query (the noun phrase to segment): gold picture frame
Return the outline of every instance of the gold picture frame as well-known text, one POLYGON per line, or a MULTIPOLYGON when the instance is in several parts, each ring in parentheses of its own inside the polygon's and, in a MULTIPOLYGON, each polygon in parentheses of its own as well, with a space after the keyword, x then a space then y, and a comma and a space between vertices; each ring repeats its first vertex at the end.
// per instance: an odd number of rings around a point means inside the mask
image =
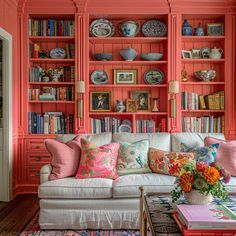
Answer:
POLYGON ((136 100, 137 102, 137 112, 143 111, 144 112, 151 111, 151 103, 150 101, 151 95, 150 91, 131 91, 131 99, 136 100))
POLYGON ((224 35, 224 24, 220 23, 211 23, 207 24, 207 35, 212 36, 220 36, 224 35))
POLYGON ((137 74, 137 69, 114 69, 114 84, 136 84, 137 74))
POLYGON ((126 112, 137 112, 137 100, 131 99, 126 99, 126 112))
POLYGON ((90 91, 90 111, 93 112, 110 112, 111 110, 111 92, 109 91, 99 91, 93 92, 95 91, 90 91))

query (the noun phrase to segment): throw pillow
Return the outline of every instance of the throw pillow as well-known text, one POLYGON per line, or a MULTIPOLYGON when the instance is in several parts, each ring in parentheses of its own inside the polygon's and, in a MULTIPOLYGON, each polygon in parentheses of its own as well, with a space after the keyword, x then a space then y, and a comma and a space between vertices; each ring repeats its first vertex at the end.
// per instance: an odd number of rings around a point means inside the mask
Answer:
POLYGON ((76 178, 84 179, 85 178, 104 178, 115 179, 118 177, 117 174, 116 166, 118 153, 120 147, 120 143, 113 143, 104 145, 99 147, 95 144, 91 143, 87 140, 81 138, 81 158, 77 174, 76 173, 76 178))
POLYGON ((119 175, 143 173, 147 173, 151 172, 151 171, 148 165, 148 156, 149 144, 149 140, 142 140, 134 143, 122 142, 121 143, 121 147, 120 147, 118 159, 117 164, 118 173, 119 175))
POLYGON ((182 143, 181 144, 181 152, 193 152, 195 157, 195 160, 198 162, 207 162, 209 164, 215 161, 216 159, 217 152, 219 145, 218 143, 216 144, 211 145, 202 147, 189 147, 182 143))
POLYGON ((216 162, 227 170, 232 176, 236 176, 236 140, 228 141, 221 140, 213 138, 207 137, 204 141, 205 145, 209 145, 217 143, 219 143, 219 147, 216 158, 216 162))
POLYGON ((53 139, 46 139, 45 142, 46 149, 47 149, 51 156, 51 159, 52 171, 49 177, 49 180, 52 180, 64 178, 72 176, 76 176, 75 175, 77 171, 80 157, 80 141, 79 143, 80 137, 78 136, 72 140, 66 143, 63 143, 53 139))
POLYGON ((190 153, 180 152, 166 152, 158 149, 152 148, 150 148, 149 151, 149 158, 148 156, 149 161, 149 165, 152 171, 152 172, 157 173, 165 174, 167 175, 180 176, 181 172, 181 170, 185 165, 188 161, 194 159, 194 154, 189 152, 190 153))

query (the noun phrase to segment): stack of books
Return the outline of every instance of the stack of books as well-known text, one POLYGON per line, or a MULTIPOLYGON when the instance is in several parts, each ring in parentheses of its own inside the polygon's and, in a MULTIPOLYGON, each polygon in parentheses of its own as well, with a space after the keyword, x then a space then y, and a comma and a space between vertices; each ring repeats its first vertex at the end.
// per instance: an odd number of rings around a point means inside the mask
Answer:
POLYGON ((41 20, 29 19, 29 36, 74 36, 75 27, 74 22, 75 21, 69 20, 53 20, 55 19, 41 20))
POLYGON ((137 129, 136 132, 139 133, 147 133, 162 132, 166 132, 166 119, 164 118, 163 117, 157 127, 156 125, 156 121, 154 120, 136 120, 136 125, 137 129))
POLYGON ((73 122, 74 118, 74 114, 70 114, 66 115, 61 112, 46 112, 42 115, 43 114, 38 114, 34 112, 29 112, 28 115, 29 133, 32 134, 62 134, 73 133, 74 129, 73 122))
POLYGON ((182 110, 202 110, 206 109, 213 110, 224 110, 224 91, 220 91, 215 93, 204 96, 196 93, 184 91, 184 92, 181 93, 181 106, 182 110))
POLYGON ((209 116, 205 116, 203 117, 183 117, 182 120, 182 131, 185 132, 189 132, 212 133, 212 132, 217 133, 224 133, 224 116, 220 117, 209 116))
POLYGON ((176 222, 180 228, 184 236, 197 235, 215 235, 219 236, 221 235, 234 236, 236 233, 236 214, 224 205, 188 205, 182 204, 184 205, 177 205, 177 209, 173 216, 176 222))

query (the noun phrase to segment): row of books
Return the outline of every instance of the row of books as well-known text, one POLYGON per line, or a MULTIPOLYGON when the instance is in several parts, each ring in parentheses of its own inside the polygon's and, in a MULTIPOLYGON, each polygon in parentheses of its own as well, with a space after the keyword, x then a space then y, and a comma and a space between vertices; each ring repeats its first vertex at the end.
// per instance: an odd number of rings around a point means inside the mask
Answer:
POLYGON ((74 90, 72 86, 67 86, 69 87, 60 87, 56 88, 52 87, 44 87, 41 89, 29 89, 29 100, 52 100, 69 101, 73 101, 74 99, 74 90))
POLYGON ((59 20, 49 19, 41 20, 29 19, 29 36, 74 36, 75 28, 75 26, 74 21, 70 20, 59 20))
POLYGON ((104 132, 110 132, 114 133, 119 132, 119 128, 121 124, 121 120, 113 117, 105 117, 101 119, 90 118, 91 130, 92 133, 95 134, 101 133, 104 132))
POLYGON ((224 110, 224 91, 222 91, 204 96, 196 93, 184 91, 184 92, 181 93, 182 98, 181 101, 182 101, 181 104, 182 110, 197 110, 201 109, 220 110, 224 110))
MULTIPOLYGON (((64 66, 55 69, 61 70, 61 76, 58 80, 58 82, 74 82, 75 80, 75 67, 73 66, 64 66)), ((38 67, 30 67, 30 82, 43 82, 43 77, 42 72, 44 71, 44 76, 48 76, 47 73, 47 71, 43 70, 41 67, 37 66, 38 67)))
MULTIPOLYGON (((30 43, 29 46, 29 57, 32 58, 50 58, 50 53, 47 51, 41 50, 41 48, 39 44, 35 43, 30 43)), ((65 44, 64 48, 65 52, 65 57, 63 57, 68 59, 75 58, 75 45, 72 43, 68 43, 70 44, 65 44)), ((57 57, 60 58, 62 58, 61 57, 57 57)))
POLYGON ((74 116, 75 115, 71 114, 66 115, 61 112, 46 112, 43 114, 38 114, 34 112, 29 112, 28 115, 29 133, 32 134, 62 134, 73 133, 74 129, 74 116))
POLYGON ((213 133, 224 133, 225 122, 224 121, 224 116, 220 117, 209 116, 205 116, 203 117, 183 117, 182 120, 182 131, 185 132, 190 132, 213 133))
POLYGON ((156 125, 156 121, 152 120, 136 120, 136 132, 139 133, 147 133, 162 132, 166 132, 166 119, 164 118, 162 118, 157 128, 156 125))

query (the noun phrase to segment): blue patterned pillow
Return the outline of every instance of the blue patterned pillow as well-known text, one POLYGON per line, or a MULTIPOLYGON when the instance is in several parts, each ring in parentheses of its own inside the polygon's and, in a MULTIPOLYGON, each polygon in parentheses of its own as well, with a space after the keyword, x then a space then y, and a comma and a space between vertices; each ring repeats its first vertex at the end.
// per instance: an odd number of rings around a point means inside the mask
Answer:
POLYGON ((197 162, 205 162, 209 164, 215 161, 216 159, 217 152, 218 150, 219 144, 213 144, 208 146, 200 147, 189 147, 182 143, 181 144, 181 152, 193 152, 195 157, 194 157, 197 162))

